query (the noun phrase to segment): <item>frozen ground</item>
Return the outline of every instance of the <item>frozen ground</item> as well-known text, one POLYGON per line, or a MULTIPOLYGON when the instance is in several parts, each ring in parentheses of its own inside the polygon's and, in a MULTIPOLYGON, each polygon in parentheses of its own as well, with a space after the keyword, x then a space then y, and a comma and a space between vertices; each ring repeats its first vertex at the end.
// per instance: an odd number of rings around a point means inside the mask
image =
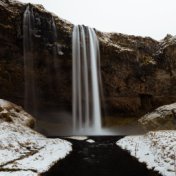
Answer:
POLYGON ((20 107, 14 104, 4 100, 0 99, 0 176, 38 176, 42 173, 48 172, 47 171, 60 160, 70 153, 72 149, 71 143, 64 140, 58 139, 48 139, 44 136, 38 133, 29 127, 33 126, 36 120, 32 116, 27 113, 20 107))
POLYGON ((122 148, 130 152, 131 155, 135 157, 142 163, 146 163, 147 167, 150 169, 154 169, 154 170, 159 172, 161 175, 166 176, 175 176, 176 174, 176 131, 171 131, 167 130, 169 131, 162 131, 150 132, 144 135, 134 136, 128 136, 119 140, 116 144, 122 148))
MULTIPOLYGON (((21 125, 16 125, 5 122, 0 124, 0 142, 1 140, 0 147, 0 175, 4 176, 10 174, 10 171, 22 171, 22 172, 27 171, 28 175, 35 175, 38 173, 42 173, 46 172, 58 161, 66 156, 70 152, 72 147, 70 143, 64 140, 58 139, 48 139, 29 128, 21 125), (5 172, 6 170, 6 174, 4 174, 5 172)), ((18 174, 19 176, 19 172, 13 173, 13 175, 18 174)))
MULTIPOLYGON (((6 176, 3 171, 9 172, 8 175, 12 171, 30 171, 28 174, 30 175, 34 175, 37 173, 43 173, 49 170, 58 160, 62 159, 70 152, 72 147, 70 143, 64 140, 58 139, 48 139, 27 127, 20 125, 16 125, 5 122, 0 124, 0 142, 1 140, 0 147, 0 175, 6 176)), ((16 174, 19 176, 21 174, 16 174)), ((23 176, 23 172, 21 172, 23 176)), ((15 175, 15 173, 12 174, 15 175)))

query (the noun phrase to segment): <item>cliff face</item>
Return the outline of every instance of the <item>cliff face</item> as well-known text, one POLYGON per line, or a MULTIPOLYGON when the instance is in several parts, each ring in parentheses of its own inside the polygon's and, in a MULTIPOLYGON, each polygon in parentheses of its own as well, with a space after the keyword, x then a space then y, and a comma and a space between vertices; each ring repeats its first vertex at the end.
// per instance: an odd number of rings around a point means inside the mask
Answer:
MULTIPOLYGON (((57 104, 66 106, 70 106, 71 94, 71 42, 72 24, 69 23, 44 10, 43 6, 37 5, 30 5, 30 9, 33 9, 34 17, 35 18, 33 24, 34 24, 32 32, 32 48, 33 52, 32 55, 34 62, 34 71, 33 76, 37 89, 37 98, 35 99, 40 99, 40 103, 44 102, 44 104, 57 104), (58 38, 57 45, 56 61, 55 65, 57 70, 57 79, 53 77, 55 70, 53 64, 53 59, 54 55, 53 50, 55 46, 55 42, 53 40, 52 21, 53 17, 57 27, 58 38)), ((4 0, 0 0, 0 69, 0 97, 8 99, 23 105, 24 101, 24 69, 23 46, 23 15, 26 8, 28 4, 24 4, 12 0, 8 1, 4 0)))
POLYGON ((166 38, 159 42, 154 40, 150 38, 145 38, 112 33, 111 34, 99 33, 101 50, 101 54, 102 70, 104 86, 105 95, 108 107, 113 111, 126 112, 130 114, 141 113, 146 112, 160 105, 166 104, 169 102, 174 102, 176 97, 176 58, 175 60, 176 52, 176 38, 172 36, 166 36, 166 38))
MULTIPOLYGON (((115 33, 104 33, 97 31, 97 34, 100 41, 101 65, 105 106, 108 114, 113 113, 122 114, 127 116, 132 115, 138 115, 162 105, 171 103, 176 100, 176 38, 168 35, 161 41, 156 41, 150 38, 137 37, 115 33)), ((48 12, 41 5, 30 5, 33 9, 35 20, 32 38, 33 42, 33 55, 35 68, 34 77, 38 91, 38 96, 40 100, 39 105, 46 105, 51 104, 63 108, 63 107, 71 111, 72 83, 72 69, 71 38, 73 25, 67 21, 63 20, 48 12), (55 44, 52 40, 52 31, 51 27, 52 19, 52 15, 56 24, 58 37, 57 42, 56 64, 55 62, 56 69, 53 68, 53 48, 55 44), (53 77, 55 70, 57 70, 57 78, 53 77)), ((23 14, 27 5, 22 3, 10 0, 0 0, 0 97, 17 103, 23 106, 24 98, 24 73, 23 50, 23 31, 22 27, 23 21, 23 14)))

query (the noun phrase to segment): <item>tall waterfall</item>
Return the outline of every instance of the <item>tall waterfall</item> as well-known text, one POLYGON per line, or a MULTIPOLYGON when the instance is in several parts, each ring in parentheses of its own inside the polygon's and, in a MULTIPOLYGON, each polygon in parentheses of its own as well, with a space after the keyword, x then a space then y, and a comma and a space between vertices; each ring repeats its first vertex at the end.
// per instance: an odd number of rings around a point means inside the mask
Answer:
POLYGON ((57 60, 58 48, 57 39, 58 37, 56 25, 54 18, 52 16, 51 25, 52 36, 53 50, 53 67, 55 76, 54 83, 54 84, 56 88, 54 89, 57 89, 58 79, 59 75, 58 74, 59 66, 57 60))
POLYGON ((36 102, 35 97, 36 97, 35 93, 36 93, 35 89, 34 70, 33 50, 32 38, 33 26, 34 17, 32 8, 31 10, 29 5, 28 5, 24 13, 23 20, 23 39, 24 65, 24 72, 25 96, 24 105, 26 110, 32 113, 34 113, 36 110, 36 102))
POLYGON ((72 66, 73 76, 72 81, 73 79, 73 89, 72 87, 73 93, 73 125, 74 131, 84 131, 88 130, 99 131, 101 128, 101 114, 100 91, 100 79, 101 81, 100 72, 100 62, 99 43, 95 31, 91 28, 79 25, 74 27, 72 35, 72 57, 73 62, 72 66))
MULTIPOLYGON (((28 5, 24 13, 23 18, 23 40, 24 68, 24 87, 25 91, 24 96, 24 104, 25 110, 26 110, 34 115, 38 115, 39 107, 42 96, 43 95, 39 94, 41 91, 41 87, 39 87, 36 74, 37 74, 37 69, 38 63, 37 56, 33 54, 37 49, 33 42, 36 36, 37 31, 42 31, 42 23, 39 18, 36 20, 34 14, 32 5, 28 5), (37 29, 36 31, 36 27, 37 25, 37 29)), ((52 53, 51 59, 47 59, 43 61, 46 63, 46 64, 45 69, 46 67, 48 77, 46 79, 48 87, 48 89, 50 93, 54 92, 57 88, 56 83, 57 85, 58 70, 57 72, 58 67, 57 56, 57 30, 54 18, 52 15, 51 18, 45 19, 48 20, 48 24, 47 28, 48 32, 46 44, 50 44, 52 47, 53 52, 52 53)), ((46 34, 40 34, 42 40, 42 36, 46 34)))

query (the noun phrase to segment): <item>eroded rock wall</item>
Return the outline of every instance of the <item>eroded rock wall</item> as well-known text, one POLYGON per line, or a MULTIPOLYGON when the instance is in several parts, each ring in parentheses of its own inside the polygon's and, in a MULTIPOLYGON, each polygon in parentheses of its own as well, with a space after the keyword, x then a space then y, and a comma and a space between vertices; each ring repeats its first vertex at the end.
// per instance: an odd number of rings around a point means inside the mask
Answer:
MULTIPOLYGON (((146 38, 135 36, 125 35, 118 33, 104 33, 97 31, 100 42, 101 62, 102 78, 103 82, 104 102, 107 114, 131 116, 132 115, 140 115, 161 105, 168 104, 174 102, 176 98, 176 41, 175 37, 168 35, 161 41, 157 41, 147 37, 146 38)), ((30 5, 33 10, 35 19, 33 34, 33 56, 35 64, 35 69, 34 78, 36 82, 38 90, 38 96, 40 100, 39 105, 48 107, 48 105, 64 108, 71 112, 72 82, 72 71, 71 46, 72 24, 48 12, 40 5, 30 5), (58 37, 57 42, 58 50, 56 58, 57 78, 53 78, 54 73, 53 64, 53 48, 55 44, 52 39, 52 32, 51 27, 52 17, 56 24, 58 37)), ((23 4, 12 0, 0 0, 0 89, 0 97, 13 101, 23 106, 24 98, 24 78, 23 45, 23 32, 22 28, 23 18, 23 14, 26 8, 27 4, 23 4)))

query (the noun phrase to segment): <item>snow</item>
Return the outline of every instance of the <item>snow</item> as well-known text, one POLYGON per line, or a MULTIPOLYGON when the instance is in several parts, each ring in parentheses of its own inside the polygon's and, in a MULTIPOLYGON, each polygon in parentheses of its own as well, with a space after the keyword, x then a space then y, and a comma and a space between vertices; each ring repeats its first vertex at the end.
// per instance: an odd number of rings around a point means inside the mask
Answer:
POLYGON ((87 139, 89 140, 86 140, 86 142, 91 143, 95 143, 95 141, 91 139, 87 139))
POLYGON ((176 131, 171 131, 167 130, 169 131, 162 131, 150 132, 144 135, 134 136, 128 136, 119 140, 116 144, 122 148, 130 152, 131 155, 135 157, 142 163, 146 163, 147 167, 147 168, 156 170, 157 171, 164 176, 175 176, 176 172, 176 131))
POLYGON ((82 141, 88 139, 88 137, 86 136, 70 136, 66 138, 76 140, 82 141))
POLYGON ((115 42, 111 39, 112 37, 111 38, 111 33, 102 33, 104 34, 100 37, 100 41, 105 43, 109 46, 116 48, 116 51, 120 51, 125 52, 126 51, 133 52, 133 50, 127 47, 119 45, 119 44, 115 42))
POLYGON ((1 99, 0 98, 0 103, 1 107, 3 107, 4 108, 9 106, 9 102, 5 100, 1 99))
POLYGON ((165 105, 160 107, 156 109, 152 112, 147 114, 141 118, 142 120, 146 118, 148 121, 152 120, 156 118, 165 118, 170 115, 172 115, 172 111, 176 111, 176 103, 172 103, 174 104, 165 105))
POLYGON ((0 121, 13 121, 13 123, 25 125, 23 126, 31 126, 32 123, 33 125, 35 121, 33 117, 22 109, 22 107, 16 105, 8 101, 1 99, 0 100, 0 114, 1 118, 0 121))
MULTIPOLYGON (((31 172, 26 172, 30 176, 36 175, 39 173, 43 173, 47 171, 57 162, 64 157, 69 154, 72 149, 71 143, 64 140, 58 139, 48 139, 29 128, 24 126, 20 124, 16 124, 4 122, 0 124, 0 166, 1 170, 8 170, 9 172, 0 171, 0 176, 3 176, 11 174, 10 171, 16 170, 27 171, 35 171, 35 173, 31 172)), ((22 175, 20 171, 20 175, 16 172, 18 176, 22 175)), ((15 173, 12 174, 15 176, 15 173)))
POLYGON ((4 172, 0 172, 0 176, 40 176, 40 175, 34 172, 30 171, 15 171, 11 172, 7 171, 8 172, 2 171, 4 172))
POLYGON ((0 159, 0 176, 38 176, 42 173, 48 172, 50 168, 60 160, 64 158, 71 152, 72 148, 71 143, 64 140, 58 139, 49 139, 30 128, 34 125, 35 119, 31 115, 24 111, 21 107, 14 104, 10 102, 0 99, 0 159))

